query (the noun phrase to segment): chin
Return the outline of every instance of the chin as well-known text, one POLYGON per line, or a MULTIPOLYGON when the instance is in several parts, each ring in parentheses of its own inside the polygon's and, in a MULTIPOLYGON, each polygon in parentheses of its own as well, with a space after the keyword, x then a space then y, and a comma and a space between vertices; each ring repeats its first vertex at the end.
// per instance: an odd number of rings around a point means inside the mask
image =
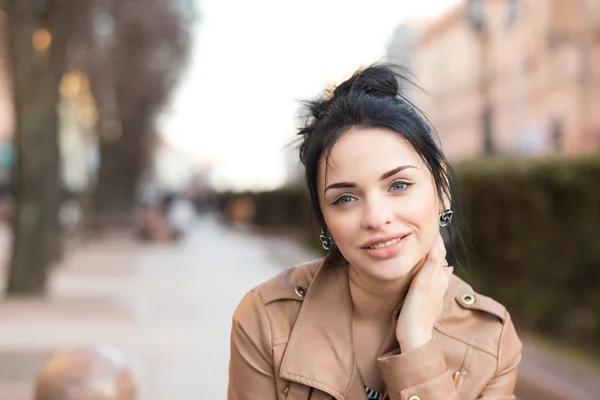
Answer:
POLYGON ((385 260, 367 260, 364 265, 368 266, 367 269, 376 278, 383 281, 391 281, 398 280, 409 274, 412 269, 416 266, 417 262, 412 260, 412 257, 404 257, 398 256, 393 258, 385 260))

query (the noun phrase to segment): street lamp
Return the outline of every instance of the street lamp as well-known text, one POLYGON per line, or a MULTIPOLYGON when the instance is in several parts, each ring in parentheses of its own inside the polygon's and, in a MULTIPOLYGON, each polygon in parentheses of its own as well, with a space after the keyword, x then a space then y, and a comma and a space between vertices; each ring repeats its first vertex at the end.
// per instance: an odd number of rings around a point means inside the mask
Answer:
MULTIPOLYGON (((493 137, 493 105, 490 94, 491 80, 490 67, 491 69, 489 46, 489 30, 486 25, 484 4, 488 3, 488 0, 467 0, 465 11, 465 16, 469 24, 478 38, 480 46, 480 66, 481 70, 479 84, 479 89, 482 101, 481 124, 481 129, 483 136, 484 150, 484 154, 491 155, 496 153, 493 137)), ((511 27, 518 18, 519 4, 519 0, 505 0, 508 2, 506 26, 511 27)))

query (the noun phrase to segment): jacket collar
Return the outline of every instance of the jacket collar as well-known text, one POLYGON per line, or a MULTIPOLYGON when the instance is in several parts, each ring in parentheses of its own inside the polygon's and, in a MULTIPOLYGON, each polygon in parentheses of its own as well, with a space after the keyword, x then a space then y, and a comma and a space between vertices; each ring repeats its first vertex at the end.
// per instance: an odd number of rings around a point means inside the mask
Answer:
POLYGON ((317 272, 308 290, 290 336, 280 369, 281 378, 313 387, 329 394, 339 400, 366 400, 366 394, 354 358, 351 323, 352 307, 348 278, 343 268, 330 266, 324 263, 317 272))
MULTIPOLYGON (((280 378, 315 388, 332 396, 338 400, 367 400, 366 393, 354 357, 352 334, 352 304, 348 276, 344 269, 322 262, 308 289, 296 321, 292 330, 280 368, 280 378)), ((466 303, 461 299, 463 294, 475 296, 473 289, 457 277, 453 276, 445 297, 442 314, 435 328, 434 336, 446 329, 442 326, 459 323, 452 307, 457 303, 464 308, 482 309, 492 313, 502 319, 505 315, 505 310, 502 306, 478 294, 476 303, 466 303)), ((393 313, 400 312, 401 303, 393 313)), ((386 353, 393 349, 387 348, 386 353)))

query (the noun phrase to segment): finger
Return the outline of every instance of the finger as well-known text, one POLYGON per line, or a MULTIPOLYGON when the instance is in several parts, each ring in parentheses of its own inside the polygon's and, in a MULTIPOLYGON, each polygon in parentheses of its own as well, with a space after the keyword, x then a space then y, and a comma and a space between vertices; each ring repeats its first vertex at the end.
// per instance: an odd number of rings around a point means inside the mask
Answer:
POLYGON ((438 250, 430 252, 423 265, 419 274, 423 276, 427 279, 430 279, 442 273, 447 265, 445 257, 445 251, 438 250))
POLYGON ((431 261, 430 267, 437 269, 441 266, 443 267, 445 262, 446 252, 445 246, 441 234, 438 234, 436 241, 432 249, 428 255, 428 261, 431 261))
POLYGON ((428 282, 435 276, 443 271, 446 252, 441 234, 438 233, 436 240, 428 254, 426 256, 421 267, 416 276, 413 282, 416 284, 419 282, 428 282))

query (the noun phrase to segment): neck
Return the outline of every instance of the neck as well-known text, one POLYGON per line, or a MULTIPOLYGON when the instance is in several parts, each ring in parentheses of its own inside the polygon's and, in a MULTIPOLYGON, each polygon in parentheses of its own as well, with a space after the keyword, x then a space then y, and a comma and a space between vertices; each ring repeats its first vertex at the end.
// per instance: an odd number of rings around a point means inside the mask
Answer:
POLYGON ((416 267, 411 270, 408 274, 394 281, 386 281, 380 280, 372 276, 361 272, 350 266, 349 268, 350 290, 353 306, 353 312, 354 318, 359 320, 385 324, 389 323, 391 316, 396 308, 402 303, 408 292, 411 283, 414 277, 420 268, 416 267))

